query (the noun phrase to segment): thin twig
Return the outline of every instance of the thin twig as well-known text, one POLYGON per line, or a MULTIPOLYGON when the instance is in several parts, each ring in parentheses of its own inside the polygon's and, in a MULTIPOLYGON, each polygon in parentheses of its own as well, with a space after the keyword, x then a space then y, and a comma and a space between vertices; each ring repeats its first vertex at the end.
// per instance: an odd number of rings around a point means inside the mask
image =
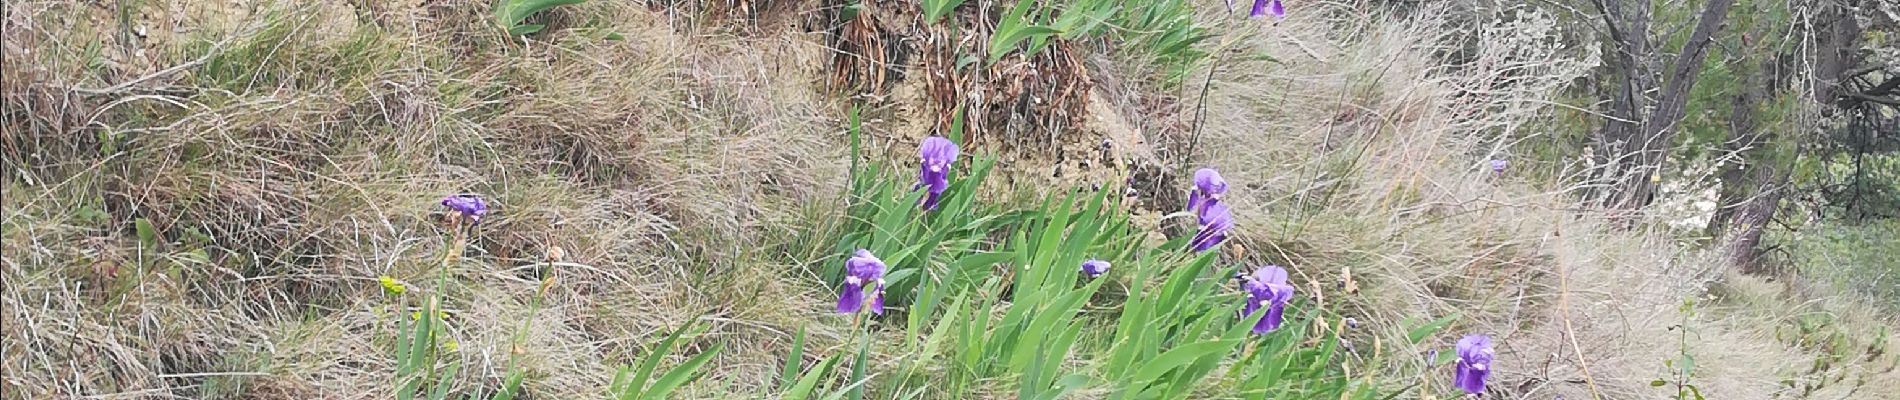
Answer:
POLYGON ((174 66, 102 89, 95 89, 75 87, 71 90, 83 94, 96 95, 110 94, 120 92, 140 83, 186 70, 203 64, 213 57, 222 53, 223 48, 232 40, 240 35, 231 35, 216 43, 204 54, 194 60, 174 66))
POLYGON ((1591 374, 1577 339, 1569 313, 1568 295, 1569 291, 1567 278, 1569 268, 1558 268, 1559 276, 1559 290, 1558 294, 1559 312, 1563 322, 1565 334, 1572 348, 1585 381, 1590 390, 1593 400, 1601 400, 1602 398, 1591 374))
POLYGON ((1182 168, 1183 173, 1190 167, 1193 154, 1197 145, 1204 126, 1205 114, 1207 107, 1206 102, 1211 82, 1221 63, 1226 57, 1228 52, 1223 48, 1210 66, 1202 86, 1197 103, 1194 122, 1187 147, 1177 162, 1177 167, 1182 168))

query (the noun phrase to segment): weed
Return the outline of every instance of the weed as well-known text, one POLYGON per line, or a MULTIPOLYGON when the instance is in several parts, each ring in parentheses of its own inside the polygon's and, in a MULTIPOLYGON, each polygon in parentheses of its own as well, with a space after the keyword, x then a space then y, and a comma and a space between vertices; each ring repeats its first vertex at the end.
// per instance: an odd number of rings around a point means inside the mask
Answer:
POLYGON ((1684 299, 1679 309, 1681 319, 1679 323, 1669 329, 1678 333, 1677 347, 1678 353, 1676 358, 1666 359, 1663 363, 1669 374, 1667 378, 1650 381, 1652 387, 1674 386, 1675 392, 1672 397, 1678 400, 1703 400, 1704 396, 1700 388, 1691 382, 1696 372, 1696 360, 1690 350, 1692 327, 1692 323, 1696 319, 1694 298, 1684 299))
POLYGON ((542 24, 525 24, 524 21, 529 17, 537 13, 559 6, 577 4, 585 2, 587 0, 498 0, 494 7, 494 17, 496 22, 510 35, 520 36, 538 32, 546 27, 542 24))

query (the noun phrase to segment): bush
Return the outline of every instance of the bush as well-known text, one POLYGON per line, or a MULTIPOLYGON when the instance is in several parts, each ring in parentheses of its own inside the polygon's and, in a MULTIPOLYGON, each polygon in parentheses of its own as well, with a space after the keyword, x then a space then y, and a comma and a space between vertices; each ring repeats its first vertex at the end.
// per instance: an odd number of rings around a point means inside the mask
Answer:
POLYGON ((1845 224, 1817 227, 1806 232, 1792 234, 1784 241, 1792 247, 1789 254, 1797 255, 1794 261, 1799 272, 1819 282, 1873 297, 1881 304, 1900 311, 1900 252, 1871 250, 1876 249, 1900 249, 1900 221, 1888 220, 1876 220, 1858 224, 1845 224))

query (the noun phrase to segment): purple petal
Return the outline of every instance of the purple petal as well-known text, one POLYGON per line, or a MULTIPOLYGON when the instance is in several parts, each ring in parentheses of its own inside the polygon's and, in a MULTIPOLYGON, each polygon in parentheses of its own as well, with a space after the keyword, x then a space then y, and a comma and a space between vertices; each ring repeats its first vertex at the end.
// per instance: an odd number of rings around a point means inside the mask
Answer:
POLYGON ((879 280, 877 285, 875 294, 869 307, 872 313, 878 315, 882 315, 884 310, 884 302, 885 298, 884 293, 884 284, 882 280, 879 280))
POLYGON ((1285 16, 1285 11, 1281 0, 1270 0, 1267 11, 1277 19, 1283 19, 1285 16))
POLYGON ((930 194, 920 202, 925 210, 934 210, 939 202, 941 195, 948 187, 948 173, 959 153, 957 145, 947 139, 935 136, 927 137, 919 146, 920 162, 919 182, 913 186, 912 190, 928 186, 930 194))
POLYGON ((1208 194, 1221 194, 1227 192, 1227 184, 1218 172, 1211 168, 1199 168, 1194 175, 1194 183, 1201 192, 1208 194))
POLYGON ((925 195, 927 196, 920 200, 924 210, 933 210, 937 208, 942 198, 942 191, 931 191, 925 195))
POLYGON ((944 137, 932 136, 927 138, 920 144, 919 151, 924 164, 928 166, 935 166, 948 167, 959 154, 959 147, 954 143, 944 137))
POLYGON ((1483 394, 1489 372, 1489 365, 1469 363, 1461 360, 1456 367, 1454 379, 1454 385, 1468 393, 1476 395, 1481 395, 1483 394))
POLYGON ((1091 259, 1081 264, 1081 271, 1091 278, 1099 276, 1107 272, 1111 265, 1106 261, 1091 259))
POLYGON ((881 280, 887 267, 884 263, 873 255, 868 250, 860 249, 847 261, 846 270, 847 275, 866 282, 881 280))
POLYGON ((1211 233, 1203 231, 1190 240, 1190 245, 1193 252, 1204 252, 1217 246, 1226 239, 1224 234, 1216 233, 1211 233))
POLYGON ((1200 190, 1196 189, 1197 190, 1190 190, 1189 198, 1187 202, 1188 207, 1188 211, 1198 213, 1203 213, 1205 208, 1200 190))
POLYGON ((1488 364, 1494 356, 1490 337, 1483 335, 1469 335, 1460 339, 1456 346, 1459 357, 1466 360, 1481 361, 1488 364))
POLYGON ((1459 358, 1453 384, 1469 393, 1474 394, 1482 394, 1495 354, 1489 337, 1482 335, 1469 335, 1460 339, 1456 347, 1459 358))
POLYGON ((1267 2, 1270 0, 1255 0, 1249 15, 1251 17, 1261 17, 1266 15, 1267 2))
POLYGON ((1219 195, 1227 192, 1227 184, 1215 169, 1207 168, 1202 168, 1195 171, 1194 178, 1195 189, 1191 190, 1188 204, 1190 210, 1199 213, 1205 213, 1207 208, 1217 203, 1219 195))
POLYGON ((883 276, 887 267, 884 263, 867 250, 860 249, 855 252, 853 257, 846 260, 846 276, 843 289, 841 290, 838 309, 842 313, 852 313, 857 312, 864 306, 864 282, 877 282, 877 292, 870 307, 872 312, 881 315, 883 308, 883 276))
POLYGON ((927 188, 928 192, 927 197, 919 200, 923 204, 923 208, 927 210, 935 210, 942 195, 948 188, 947 167, 933 169, 927 164, 921 168, 919 182, 911 189, 927 188))
POLYGON ((1287 270, 1279 266, 1269 264, 1254 271, 1250 278, 1255 282, 1266 284, 1271 284, 1284 285, 1288 279, 1288 274, 1287 270))
POLYGON ((475 223, 479 223, 480 218, 487 213, 487 206, 482 198, 472 195, 452 195, 444 198, 440 203, 444 206, 469 218, 475 223))
POLYGON ((1204 229, 1211 228, 1217 231, 1223 232, 1231 228, 1233 220, 1233 216, 1230 210, 1223 204, 1216 202, 1211 202, 1198 214, 1198 222, 1204 229))
POLYGON ((1208 206, 1200 215, 1201 228, 1189 243, 1196 252, 1207 250, 1217 245, 1225 239, 1225 234, 1232 226, 1232 214, 1223 204, 1215 203, 1208 206))
MULTIPOLYGON (((1265 297, 1255 296, 1250 294, 1243 310, 1243 316, 1250 316, 1255 312, 1263 310, 1267 313, 1256 321, 1251 332, 1258 334, 1265 334, 1278 329, 1284 321, 1285 300, 1272 297, 1265 297)), ((1290 292, 1290 286, 1286 289, 1290 292)))
POLYGON ((838 313, 853 313, 858 312, 863 304, 863 287, 861 283, 853 283, 848 279, 841 289, 837 306, 838 313))
POLYGON ((1272 299, 1276 305, 1283 305, 1290 301, 1294 296, 1296 291, 1293 285, 1270 283, 1266 285, 1269 290, 1272 299))
POLYGON ((1277 329, 1282 325, 1285 306, 1284 301, 1277 301, 1269 307, 1267 316, 1262 321, 1267 323, 1266 332, 1262 333, 1270 332, 1277 329))
MULTIPOLYGON (((1252 318, 1256 313, 1269 308, 1262 305, 1263 301, 1258 297, 1250 294, 1245 300, 1241 316, 1243 318, 1252 318)), ((1269 332, 1272 328, 1268 320, 1271 315, 1262 315, 1259 319, 1255 321, 1251 329, 1253 333, 1262 334, 1269 332)))
POLYGON ((1250 331, 1255 334, 1267 334, 1278 328, 1278 323, 1272 320, 1275 316, 1270 310, 1266 315, 1257 320, 1250 331))

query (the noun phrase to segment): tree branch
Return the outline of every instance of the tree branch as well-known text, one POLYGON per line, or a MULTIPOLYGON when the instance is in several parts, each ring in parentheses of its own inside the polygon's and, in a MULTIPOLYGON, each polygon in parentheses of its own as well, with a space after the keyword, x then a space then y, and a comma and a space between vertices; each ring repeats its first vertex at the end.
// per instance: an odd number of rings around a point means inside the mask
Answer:
POLYGON ((1848 93, 1843 95, 1844 97, 1855 100, 1880 104, 1897 107, 1900 107, 1900 99, 1874 96, 1864 93, 1848 93))
POLYGON ((1690 90, 1695 83, 1707 52, 1708 45, 1715 31, 1719 30, 1734 0, 1709 0, 1701 14, 1694 30, 1673 62, 1658 105, 1658 110, 1647 123, 1650 132, 1661 132, 1661 128, 1673 125, 1682 117, 1690 90))
POLYGON ((1865 94, 1875 96, 1882 96, 1890 94, 1894 92, 1896 88, 1900 88, 1900 76, 1890 76, 1883 82, 1863 92, 1865 94))

